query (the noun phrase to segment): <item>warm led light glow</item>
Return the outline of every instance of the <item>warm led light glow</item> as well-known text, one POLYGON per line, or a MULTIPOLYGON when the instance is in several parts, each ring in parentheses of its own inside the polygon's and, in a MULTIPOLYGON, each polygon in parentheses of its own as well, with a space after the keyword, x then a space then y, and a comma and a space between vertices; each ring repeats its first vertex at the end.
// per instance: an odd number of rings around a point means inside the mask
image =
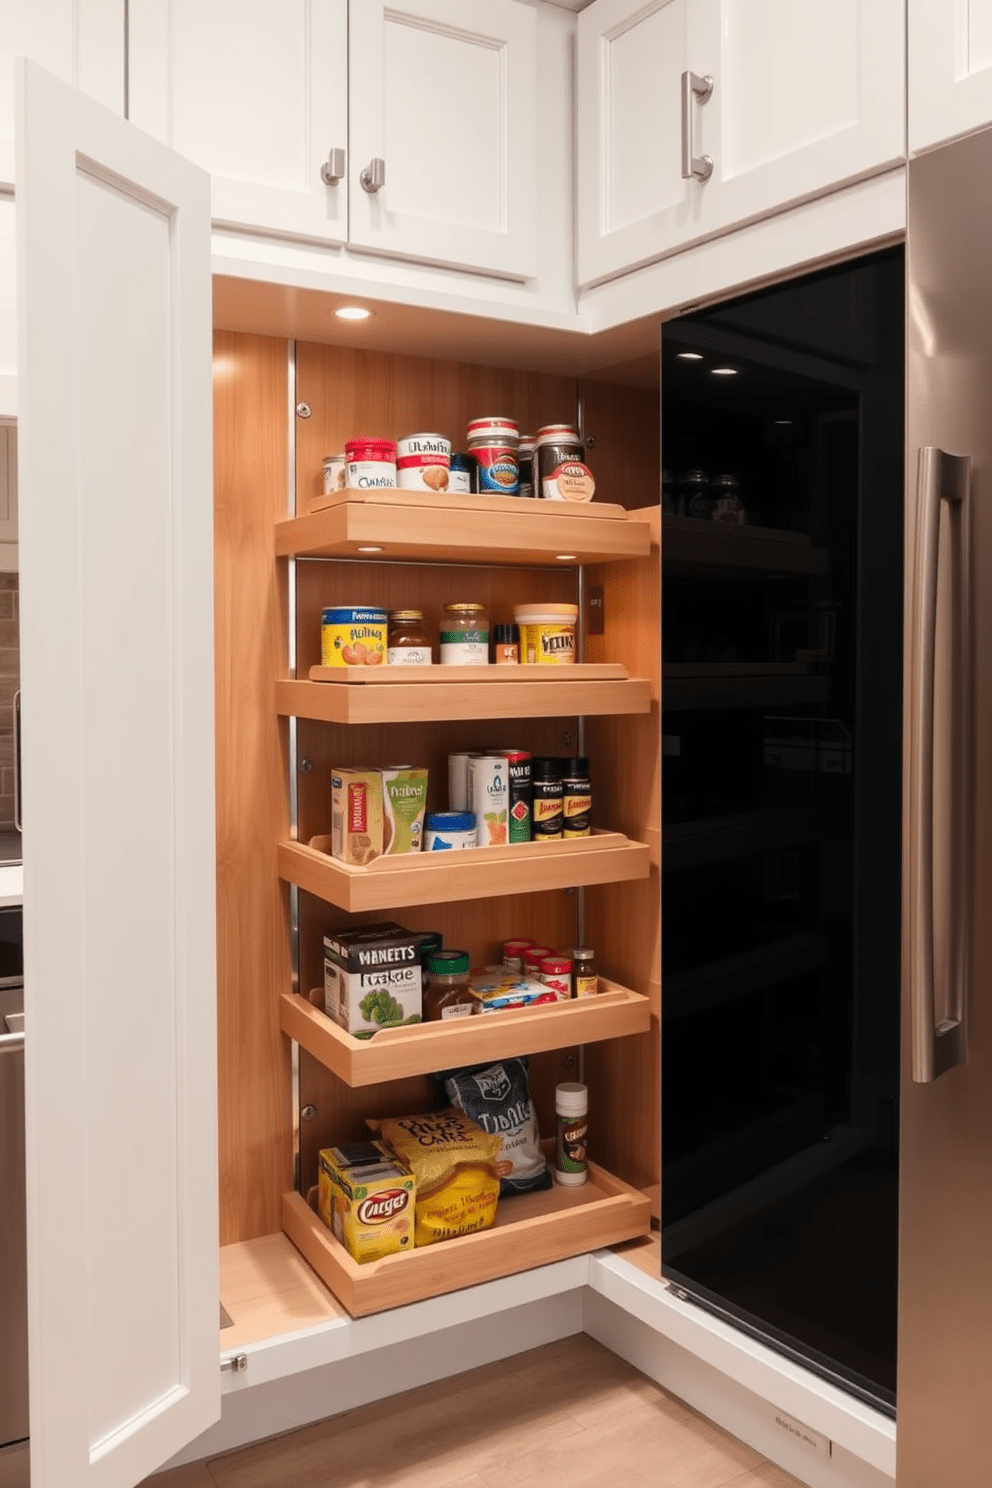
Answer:
POLYGON ((382 546, 359 546, 356 550, 360 553, 375 553, 383 551, 382 546))
POLYGON ((363 320, 369 318, 372 312, 366 308, 358 306, 343 306, 335 309, 334 314, 337 318, 356 321, 363 320))
POLYGON ((737 375, 737 369, 730 367, 717 367, 710 369, 711 375, 724 376, 730 376, 737 375))
POLYGON ((677 354, 679 359, 692 360, 704 360, 703 355, 699 353, 690 351, 687 351, 677 354))
POLYGON ((577 555, 564 553, 556 555, 557 561, 576 561, 577 555))
POLYGON ((780 426, 791 426, 794 420, 788 419, 778 419, 774 421, 775 425, 780 426))

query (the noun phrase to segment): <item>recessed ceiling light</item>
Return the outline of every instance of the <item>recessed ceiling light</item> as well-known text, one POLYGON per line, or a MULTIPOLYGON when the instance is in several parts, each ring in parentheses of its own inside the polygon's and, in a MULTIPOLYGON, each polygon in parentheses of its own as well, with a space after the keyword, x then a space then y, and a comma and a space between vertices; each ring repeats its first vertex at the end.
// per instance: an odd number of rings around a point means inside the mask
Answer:
POLYGON ((692 360, 704 360, 703 355, 699 353, 690 351, 687 351, 677 354, 679 359, 692 360))
POLYGON ((777 419, 773 422, 779 426, 791 426, 794 420, 788 419, 777 419))
POLYGON ((355 321, 363 320, 369 318, 373 312, 364 307, 358 306, 342 306, 334 309, 334 315, 338 318, 355 321))
POLYGON ((738 374, 738 369, 730 367, 716 367, 710 369, 711 375, 724 376, 732 376, 738 374))
POLYGON ((565 553, 556 555, 557 561, 575 561, 578 555, 565 553))
POLYGON ((382 546, 358 546, 357 551, 360 553, 377 553, 383 551, 382 546))

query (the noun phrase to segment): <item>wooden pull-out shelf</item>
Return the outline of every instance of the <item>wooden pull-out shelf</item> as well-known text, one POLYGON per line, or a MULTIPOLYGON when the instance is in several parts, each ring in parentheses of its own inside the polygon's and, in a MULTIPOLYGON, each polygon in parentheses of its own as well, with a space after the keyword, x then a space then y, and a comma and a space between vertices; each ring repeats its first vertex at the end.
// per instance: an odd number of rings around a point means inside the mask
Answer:
POLYGON ((603 503, 548 502, 513 498, 420 493, 387 487, 368 491, 344 490, 323 498, 326 507, 276 524, 276 555, 282 557, 366 556, 381 561, 408 559, 559 566, 563 563, 584 563, 648 556, 651 546, 649 523, 629 516, 623 508, 603 503))
POLYGON ((608 664, 577 664, 569 666, 463 667, 444 666, 365 668, 311 667, 308 680, 280 679, 276 685, 276 703, 279 714, 339 724, 377 724, 456 719, 535 718, 648 713, 651 706, 651 685, 648 679, 630 678, 624 666, 608 664))
POLYGON ((602 978, 598 996, 446 1021, 434 1021, 381 1031, 369 1040, 355 1039, 308 1000, 292 992, 282 993, 280 1009, 281 1030, 350 1087, 360 1087, 450 1068, 648 1032, 650 1027, 650 999, 602 978))
POLYGON ((278 844, 277 859, 279 877, 349 912, 486 898, 647 878, 650 870, 650 848, 619 833, 594 830, 590 837, 443 852, 424 852, 379 857, 365 867, 353 867, 329 856, 330 837, 314 837, 309 845, 289 841, 278 844))
POLYGON ((354 1261, 299 1193, 284 1194, 282 1202, 282 1228, 351 1316, 360 1317, 536 1267, 646 1234, 650 1227, 650 1197, 590 1163, 588 1183, 578 1187, 554 1186, 549 1190, 502 1199, 493 1228, 360 1265, 354 1261))

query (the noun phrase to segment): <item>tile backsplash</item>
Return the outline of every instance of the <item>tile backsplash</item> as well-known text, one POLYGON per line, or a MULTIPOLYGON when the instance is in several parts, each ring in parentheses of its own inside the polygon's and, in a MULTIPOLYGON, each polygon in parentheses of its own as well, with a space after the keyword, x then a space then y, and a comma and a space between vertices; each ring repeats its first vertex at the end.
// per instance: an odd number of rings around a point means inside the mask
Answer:
POLYGON ((0 830, 12 828, 14 821, 14 764, 13 697, 19 686, 19 598, 18 575, 14 573, 0 573, 0 830))

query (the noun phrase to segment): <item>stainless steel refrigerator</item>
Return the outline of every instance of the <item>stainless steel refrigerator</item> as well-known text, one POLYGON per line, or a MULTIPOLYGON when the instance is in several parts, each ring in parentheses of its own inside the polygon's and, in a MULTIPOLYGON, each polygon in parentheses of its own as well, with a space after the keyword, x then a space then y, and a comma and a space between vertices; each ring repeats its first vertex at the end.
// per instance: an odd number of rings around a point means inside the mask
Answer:
POLYGON ((897 1419, 899 1488, 989 1488, 992 1445, 984 1420, 992 1399, 992 893, 992 794, 985 784, 992 729, 992 130, 910 163, 908 244, 667 323, 662 334, 662 462, 665 469, 664 668, 663 1271, 676 1288, 897 1419), (734 526, 735 501, 744 504, 747 524, 734 526))

